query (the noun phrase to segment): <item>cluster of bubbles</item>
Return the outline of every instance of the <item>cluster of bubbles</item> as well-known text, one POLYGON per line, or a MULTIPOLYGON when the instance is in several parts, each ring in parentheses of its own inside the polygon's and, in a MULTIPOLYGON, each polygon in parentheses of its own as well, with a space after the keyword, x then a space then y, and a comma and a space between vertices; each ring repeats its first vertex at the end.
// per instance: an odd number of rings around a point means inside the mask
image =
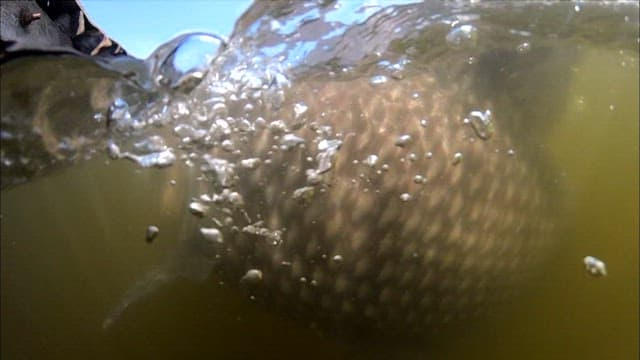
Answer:
MULTIPOLYGON (((205 224, 200 229, 200 234, 205 241, 218 246, 224 244, 223 228, 233 228, 245 233, 259 236, 275 246, 282 242, 284 229, 269 229, 259 215, 253 218, 246 212, 244 196, 235 189, 239 174, 254 171, 272 162, 272 155, 278 152, 286 153, 298 148, 315 148, 314 154, 308 158, 309 164, 315 164, 306 170, 307 185, 293 191, 292 198, 303 204, 310 202, 323 183, 324 177, 334 166, 334 159, 342 144, 330 126, 321 126, 307 118, 308 106, 302 102, 294 103, 288 120, 268 118, 265 114, 271 109, 280 109, 284 100, 284 92, 290 85, 289 77, 282 64, 239 48, 230 47, 225 40, 215 35, 196 33, 183 35, 158 48, 146 61, 144 69, 131 76, 145 94, 123 92, 110 106, 106 115, 110 137, 106 146, 106 153, 111 160, 127 159, 144 168, 162 168, 172 166, 177 160, 200 170, 200 178, 204 183, 204 192, 193 197, 187 209, 192 215, 204 220, 205 224), (269 151, 252 155, 244 148, 251 142, 263 135, 270 137, 273 144, 269 151), (317 138, 312 145, 295 132, 306 126, 316 132, 317 138), (238 213, 245 223, 238 224, 238 213)), ((254 283, 262 277, 258 269, 248 270, 242 281, 254 283)), ((157 229, 146 234, 149 242, 157 235, 157 229)))

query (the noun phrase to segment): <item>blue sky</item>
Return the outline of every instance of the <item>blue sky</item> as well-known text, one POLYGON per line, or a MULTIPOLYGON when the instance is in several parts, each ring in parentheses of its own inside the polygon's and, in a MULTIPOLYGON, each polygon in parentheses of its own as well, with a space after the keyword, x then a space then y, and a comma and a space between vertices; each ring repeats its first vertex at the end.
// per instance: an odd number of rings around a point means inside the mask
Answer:
POLYGON ((141 58, 145 58, 159 45, 169 40, 178 34, 191 31, 203 31, 226 36, 230 35, 235 22, 250 4, 251 0, 102 0, 82 0, 83 5, 93 23, 122 45, 131 55, 141 58))

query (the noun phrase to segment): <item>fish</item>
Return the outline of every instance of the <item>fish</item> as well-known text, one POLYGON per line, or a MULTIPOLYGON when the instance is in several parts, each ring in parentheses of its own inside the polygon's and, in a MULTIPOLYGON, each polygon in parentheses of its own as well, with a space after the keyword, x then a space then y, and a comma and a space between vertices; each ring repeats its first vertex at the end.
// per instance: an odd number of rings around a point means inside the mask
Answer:
MULTIPOLYGON (((507 301, 535 275, 558 243, 553 236, 555 205, 548 169, 533 147, 520 142, 510 121, 520 121, 527 113, 490 99, 483 100, 480 112, 474 110, 477 77, 454 82, 439 80, 435 74, 441 69, 406 74, 402 80, 373 85, 370 76, 332 78, 324 72, 296 79, 278 106, 246 100, 229 105, 226 121, 232 130, 202 155, 202 177, 191 185, 193 212, 183 246, 167 267, 154 271, 132 288, 104 323, 108 329, 128 307, 178 276, 205 281, 211 274, 243 292, 266 308, 338 336, 399 333, 418 334, 498 310, 500 301, 507 301), (257 119, 250 130, 239 130, 244 117, 257 119)), ((480 63, 491 67, 493 53, 480 63)))
MULTIPOLYGON (((170 100, 189 109, 186 115, 162 113, 176 128, 153 130, 168 139, 178 134, 174 148, 195 156, 182 158, 197 170, 188 176, 190 199, 171 199, 170 207, 184 206, 184 238, 167 263, 148 273, 128 291, 106 317, 103 328, 115 327, 131 305, 138 303, 169 282, 183 277, 203 281, 218 277, 269 309, 335 335, 420 333, 494 312, 536 274, 557 245, 554 236, 554 216, 561 201, 554 189, 551 168, 540 145, 551 122, 546 115, 554 113, 565 102, 559 86, 552 94, 530 92, 569 78, 568 69, 573 59, 569 49, 535 47, 524 56, 516 50, 490 46, 473 50, 473 61, 460 61, 461 54, 440 55, 394 74, 368 64, 352 46, 345 51, 356 66, 341 73, 327 67, 304 64, 291 73, 266 70, 260 74, 258 87, 242 81, 235 92, 211 103, 202 89, 221 85, 226 61, 248 50, 231 43, 215 61, 210 71, 219 75, 205 78, 201 87, 170 100), (194 116, 200 111, 206 112, 206 132, 196 137, 194 116)), ((119 124, 116 118, 98 132, 99 137, 113 136, 117 141, 119 124)), ((321 52, 309 55, 318 64, 327 65, 321 52)), ((392 53, 393 38, 387 38, 380 47, 392 53)), ((379 61, 398 61, 387 53, 379 61)), ((258 17, 249 9, 246 19, 258 17)), ((175 165, 161 171, 179 171, 175 165)))

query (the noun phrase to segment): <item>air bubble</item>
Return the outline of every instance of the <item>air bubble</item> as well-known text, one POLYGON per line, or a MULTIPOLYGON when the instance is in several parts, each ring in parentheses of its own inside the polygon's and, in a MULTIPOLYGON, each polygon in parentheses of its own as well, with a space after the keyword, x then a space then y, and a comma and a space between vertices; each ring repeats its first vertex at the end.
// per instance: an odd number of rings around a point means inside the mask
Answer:
POLYGON ((224 151, 229 152, 233 152, 235 149, 233 141, 229 139, 226 139, 222 141, 221 146, 224 151))
POLYGON ((463 157, 462 153, 458 152, 457 151, 454 155, 452 162, 453 165, 457 165, 462 161, 463 157))
POLYGON ((217 56, 220 51, 226 44, 222 38, 212 34, 198 33, 192 33, 180 36, 158 47, 145 61, 155 85, 161 88, 170 88, 186 93, 194 89, 202 80, 209 70, 209 65, 217 56))
POLYGON ((213 113, 222 117, 227 115, 228 114, 228 110, 226 104, 222 102, 218 102, 213 105, 211 109, 213 113))
POLYGON ((219 229, 213 228, 206 228, 202 227, 204 228, 200 228, 200 233, 202 234, 203 238, 207 240, 208 242, 218 244, 222 244, 223 242, 223 238, 222 234, 219 229))
POLYGON ((280 134, 286 132, 287 130, 286 125, 283 120, 276 120, 269 123, 268 128, 270 131, 276 134, 280 134))
POLYGON ((241 278, 241 282, 249 284, 257 284, 261 282, 263 277, 262 271, 261 271, 257 269, 251 269, 246 272, 246 274, 241 278))
POLYGON ((247 158, 249 159, 244 159, 240 161, 240 166, 244 168, 251 169, 255 169, 260 165, 261 161, 259 158, 247 158))
POLYGON ((315 169, 308 169, 306 172, 307 178, 306 180, 308 185, 316 185, 321 183, 322 181, 322 175, 318 173, 315 169))
POLYGON ((464 122, 470 124, 478 137, 483 140, 487 140, 492 137, 494 130, 492 119, 492 115, 490 110, 485 110, 484 112, 478 111, 470 111, 468 118, 464 118, 464 122))
POLYGON ((234 165, 230 163, 226 160, 212 157, 207 154, 203 157, 206 163, 200 167, 202 171, 208 173, 213 173, 216 178, 215 180, 223 187, 228 187, 232 186, 235 181, 235 174, 234 165))
POLYGON ((154 135, 137 142, 134 144, 134 148, 139 152, 146 153, 159 152, 163 151, 167 149, 163 138, 156 135, 154 135))
POLYGON ((113 102, 109 107, 107 114, 107 127, 114 125, 120 129, 130 127, 134 124, 129 110, 129 106, 127 102, 120 98, 116 98, 113 102))
POLYGON ((213 202, 217 204, 222 204, 222 203, 227 201, 228 199, 229 189, 225 189, 219 194, 214 194, 212 199, 210 200, 213 202))
POLYGON ((376 165, 379 159, 377 155, 373 154, 367 156, 363 163, 372 168, 376 165))
POLYGON ((411 194, 407 193, 404 193, 400 195, 400 200, 404 202, 407 202, 411 200, 412 198, 411 194))
POLYGON ((337 255, 333 256, 332 260, 336 263, 342 263, 343 261, 343 257, 340 255, 337 255))
POLYGON ((107 153, 110 159, 116 160, 120 158, 121 156, 120 149, 115 143, 111 142, 109 142, 109 144, 107 146, 107 153))
POLYGON ((529 52, 531 48, 530 43, 526 42, 522 42, 524 43, 519 44, 516 49, 518 53, 522 54, 527 53, 529 52))
POLYGON ((398 137, 395 142, 395 145, 400 147, 404 147, 410 143, 412 139, 410 135, 406 134, 405 134, 398 137))
POLYGON ((415 175, 413 179, 414 183, 419 184, 423 184, 427 181, 425 177, 420 175, 415 175))
POLYGON ((592 256, 586 256, 583 260, 587 273, 593 276, 599 277, 607 275, 606 265, 604 261, 592 256))
POLYGON ((394 79, 400 80, 404 78, 404 73, 407 65, 411 61, 405 58, 401 58, 398 62, 393 64, 388 61, 380 61, 378 64, 379 68, 383 69, 387 73, 394 79))
POLYGON ((250 132, 256 129, 255 128, 247 119, 246 119, 242 118, 236 123, 236 127, 239 132, 250 132))
POLYGON ((452 29, 446 36, 446 40, 453 48, 471 47, 475 46, 477 42, 477 30, 474 26, 470 25, 462 25, 452 29))
POLYGON ((329 151, 319 153, 316 157, 316 159, 318 163, 318 166, 316 170, 317 174, 322 174, 328 171, 332 168, 333 165, 331 161, 333 156, 336 153, 329 151))
POLYGON ((317 147, 319 151, 325 151, 331 149, 339 149, 342 144, 343 143, 339 140, 328 140, 324 139, 319 142, 317 147))
POLYGON ((308 107, 306 104, 302 103, 296 103, 294 106, 294 116, 297 120, 299 118, 307 112, 308 108, 308 107))
POLYGON ((209 207, 205 205, 198 202, 193 202, 189 204, 189 211, 194 215, 198 217, 203 217, 206 211, 207 212, 209 208, 209 207))
POLYGON ((319 142, 318 147, 319 152, 316 156, 316 160, 318 165, 316 169, 317 174, 322 174, 330 170, 333 166, 332 161, 333 158, 341 146, 342 142, 339 140, 323 140, 319 142))
POLYGON ((242 195, 237 192, 232 192, 228 194, 227 198, 228 200, 234 207, 239 208, 244 206, 244 200, 242 196, 242 195))
POLYGON ((386 76, 382 75, 375 75, 377 76, 372 76, 369 81, 370 84, 374 86, 377 86, 382 85, 388 82, 388 78, 386 76))
POLYGON ((292 149, 297 146, 305 143, 304 139, 296 135, 292 134, 288 133, 290 134, 285 134, 280 141, 281 149, 287 151, 292 149))
POLYGON ((146 234, 145 238, 147 243, 151 243, 157 237, 159 233, 159 229, 157 226, 151 225, 147 227, 146 234))
POLYGON ((189 125, 185 124, 180 124, 175 126, 173 130, 176 135, 184 140, 184 139, 195 140, 203 139, 202 138, 207 135, 206 131, 202 129, 197 129, 189 125))
POLYGON ((153 167, 162 168, 170 166, 175 162, 176 158, 171 149, 168 149, 164 151, 139 156, 127 152, 122 154, 122 157, 135 162, 142 167, 147 168, 153 167))
POLYGON ((299 188, 294 191, 292 196, 294 200, 296 200, 305 205, 310 203, 315 193, 315 188, 311 186, 307 186, 305 187, 299 188))

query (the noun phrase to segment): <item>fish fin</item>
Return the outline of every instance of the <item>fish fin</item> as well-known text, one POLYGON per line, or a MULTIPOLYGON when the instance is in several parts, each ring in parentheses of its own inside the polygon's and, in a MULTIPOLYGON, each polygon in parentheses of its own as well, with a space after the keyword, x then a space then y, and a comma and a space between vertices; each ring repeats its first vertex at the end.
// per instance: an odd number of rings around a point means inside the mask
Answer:
POLYGON ((130 306, 142 300, 157 291, 162 287, 173 281, 180 279, 184 279, 196 282, 202 282, 208 278, 211 273, 214 263, 210 255, 210 250, 200 237, 192 236, 186 241, 179 245, 177 249, 173 252, 165 265, 157 268, 147 273, 143 278, 138 281, 124 294, 119 302, 109 313, 102 324, 102 328, 106 330, 114 324, 130 306))
POLYGON ((102 328, 105 330, 109 329, 122 315, 129 306, 139 301, 148 296, 170 281, 173 276, 170 276, 164 271, 158 269, 148 273, 145 277, 134 284, 124 295, 119 302, 109 313, 102 324, 102 328))

